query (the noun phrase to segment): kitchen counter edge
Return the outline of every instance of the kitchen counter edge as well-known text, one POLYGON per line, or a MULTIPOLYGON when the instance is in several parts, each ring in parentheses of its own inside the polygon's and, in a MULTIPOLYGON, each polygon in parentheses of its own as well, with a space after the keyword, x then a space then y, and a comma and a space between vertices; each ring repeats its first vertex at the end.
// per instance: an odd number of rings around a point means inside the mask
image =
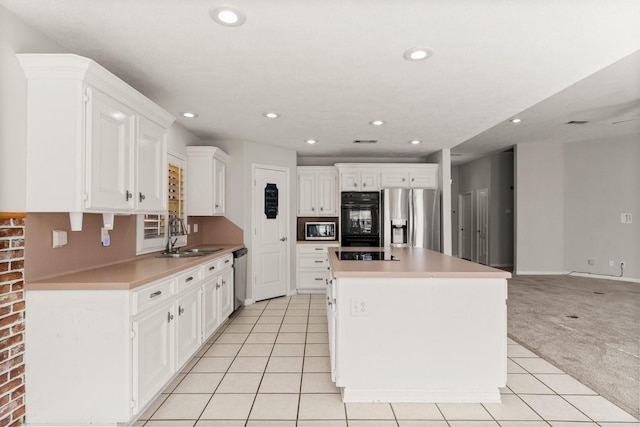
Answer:
POLYGON ((381 250, 393 254, 399 261, 340 261, 336 255, 336 251, 330 251, 329 259, 333 276, 337 278, 471 278, 501 278, 508 279, 512 277, 510 272, 490 267, 422 248, 369 248, 341 247, 340 251, 352 251, 357 252, 371 250, 381 250))
POLYGON ((221 250, 204 256, 180 258, 158 258, 159 253, 155 253, 138 256, 134 259, 90 269, 74 272, 28 282, 24 285, 26 291, 83 290, 131 290, 155 281, 160 280, 210 261, 223 257, 246 246, 243 244, 208 244, 195 247, 212 246, 223 248, 221 250))

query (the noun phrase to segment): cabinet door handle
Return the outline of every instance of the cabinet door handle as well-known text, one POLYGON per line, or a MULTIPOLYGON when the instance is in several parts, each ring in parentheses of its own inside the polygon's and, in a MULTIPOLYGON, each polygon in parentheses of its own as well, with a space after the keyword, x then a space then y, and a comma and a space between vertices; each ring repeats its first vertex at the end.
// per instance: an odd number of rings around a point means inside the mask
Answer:
POLYGON ((316 260, 313 262, 318 263, 322 263, 325 261, 321 260, 316 260))
POLYGON ((211 271, 215 269, 215 266, 211 266, 211 268, 210 266, 208 270, 211 271))
POLYGON ((222 280, 222 285, 223 287, 226 283, 226 281, 224 280, 222 280))
POLYGON ((162 294, 162 291, 157 291, 149 295, 150 300, 151 299, 159 296, 162 294))
POLYGON ((170 313, 172 312, 168 312, 168 315, 167 320, 169 324, 173 319, 174 318, 173 314, 170 313))
POLYGON ((126 202, 127 201, 134 196, 133 195, 133 194, 127 190, 126 191, 126 195, 125 193, 126 198, 126 202))
POLYGON ((139 195, 139 201, 142 202, 146 198, 144 194, 140 192, 139 195))
POLYGON ((184 313, 184 308, 180 306, 179 307, 178 314, 181 315, 184 313))
POLYGON ((316 251, 321 251, 324 249, 320 247, 321 248, 315 248, 316 251))
POLYGON ((185 283, 189 282, 193 280, 193 276, 191 276, 187 277, 185 280, 184 278, 184 283, 185 283))
POLYGON ((317 281, 321 281, 324 279, 322 278, 316 278, 313 280, 317 281))
POLYGON ((227 264, 231 261, 228 259, 226 261, 225 259, 225 264, 227 264))
POLYGON ((216 289, 219 289, 220 288, 220 284, 218 283, 216 283, 216 289))

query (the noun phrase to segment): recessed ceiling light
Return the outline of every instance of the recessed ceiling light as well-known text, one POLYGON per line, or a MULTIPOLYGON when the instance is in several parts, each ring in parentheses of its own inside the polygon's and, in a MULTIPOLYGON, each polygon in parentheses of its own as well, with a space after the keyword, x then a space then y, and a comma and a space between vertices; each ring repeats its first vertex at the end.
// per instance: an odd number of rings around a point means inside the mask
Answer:
POLYGON ((232 7, 224 6, 220 6, 218 7, 212 7, 209 12, 211 18, 218 23, 222 25, 229 26, 239 26, 245 23, 247 17, 241 12, 239 10, 232 7))
POLYGON ((422 142, 419 140, 412 140, 408 142, 411 144, 414 145, 420 144, 422 142))
POLYGON ((314 139, 307 139, 305 142, 309 144, 314 144, 318 141, 314 139))
POLYGON ((374 126, 380 126, 384 124, 384 121, 378 120, 373 120, 375 121, 370 121, 369 123, 374 126))
POLYGON ((514 118, 509 121, 512 123, 519 123, 523 120, 519 118, 514 118))
POLYGON ((280 115, 274 112, 266 112, 268 113, 264 113, 263 115, 268 118, 278 118, 279 116, 280 115))
POLYGON ((189 112, 182 112, 184 113, 180 113, 183 117, 188 118, 197 118, 198 116, 198 114, 197 113, 189 112))
POLYGON ((433 55, 433 49, 426 47, 415 47, 406 50, 403 55, 404 59, 411 61, 417 61, 427 59, 433 55))

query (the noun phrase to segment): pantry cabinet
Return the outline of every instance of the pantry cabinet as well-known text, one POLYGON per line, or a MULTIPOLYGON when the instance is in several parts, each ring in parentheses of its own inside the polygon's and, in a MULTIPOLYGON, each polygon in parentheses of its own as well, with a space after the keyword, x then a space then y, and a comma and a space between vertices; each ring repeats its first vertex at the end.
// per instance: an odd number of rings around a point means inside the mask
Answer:
POLYGON ((207 146, 193 146, 187 148, 187 173, 188 203, 187 212, 193 216, 213 216, 224 215, 226 211, 226 164, 229 160, 229 156, 219 148, 207 146))
POLYGON ((166 133, 175 118, 114 75, 90 59, 70 54, 17 54, 18 59, 27 79, 27 149, 26 172, 28 177, 26 189, 26 210, 30 212, 71 212, 77 217, 83 212, 102 213, 162 213, 167 207, 163 193, 166 189, 166 133))
POLYGON ((338 216, 338 177, 337 170, 333 167, 298 167, 298 216, 338 216))

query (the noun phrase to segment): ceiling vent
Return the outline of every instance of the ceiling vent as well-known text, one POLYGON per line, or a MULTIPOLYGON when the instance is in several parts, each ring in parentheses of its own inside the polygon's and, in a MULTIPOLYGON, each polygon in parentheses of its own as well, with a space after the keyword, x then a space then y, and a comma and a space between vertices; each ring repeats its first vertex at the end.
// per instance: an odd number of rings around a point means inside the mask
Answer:
POLYGON ((353 140, 353 143, 356 144, 374 144, 378 142, 377 140, 353 140))
POLYGON ((581 125, 588 123, 589 123, 589 121, 573 120, 568 122, 564 123, 566 124, 570 124, 581 125))

